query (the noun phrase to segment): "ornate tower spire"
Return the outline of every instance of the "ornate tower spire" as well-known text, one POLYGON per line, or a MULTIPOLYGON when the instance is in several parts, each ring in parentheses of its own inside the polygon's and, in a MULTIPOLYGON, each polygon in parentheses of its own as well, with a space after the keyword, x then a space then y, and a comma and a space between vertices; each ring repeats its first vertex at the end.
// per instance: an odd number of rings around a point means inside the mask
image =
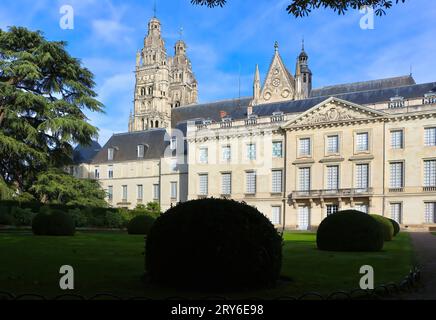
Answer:
POLYGON ((303 37, 302 44, 302 48, 300 53, 297 59, 295 76, 296 86, 296 99, 305 99, 309 97, 312 89, 312 73, 308 65, 308 55, 305 51, 305 46, 304 39, 303 37))

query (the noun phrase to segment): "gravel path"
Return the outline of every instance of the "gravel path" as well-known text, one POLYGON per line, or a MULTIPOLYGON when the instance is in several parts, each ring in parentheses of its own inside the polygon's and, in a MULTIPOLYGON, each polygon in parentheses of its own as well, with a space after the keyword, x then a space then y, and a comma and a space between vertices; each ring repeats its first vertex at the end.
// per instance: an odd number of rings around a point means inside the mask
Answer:
POLYGON ((418 264, 421 268, 422 287, 418 291, 404 297, 405 299, 420 300, 436 300, 436 236, 426 232, 414 232, 410 233, 418 264))

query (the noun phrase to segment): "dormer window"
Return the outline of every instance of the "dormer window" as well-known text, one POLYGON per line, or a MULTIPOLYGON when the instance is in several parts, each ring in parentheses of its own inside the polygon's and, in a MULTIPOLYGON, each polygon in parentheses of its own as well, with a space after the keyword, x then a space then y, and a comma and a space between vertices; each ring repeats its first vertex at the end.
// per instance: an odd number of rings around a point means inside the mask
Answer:
POLYGON ((231 122, 232 120, 232 118, 230 117, 226 117, 222 118, 222 121, 225 122, 231 122))
POLYGON ((204 125, 208 125, 212 124, 212 121, 210 120, 204 120, 203 123, 204 125))
POLYGON ((389 106, 390 109, 401 108, 405 107, 405 102, 404 98, 399 96, 395 96, 390 99, 389 106))
POLYGON ((114 148, 109 148, 108 151, 108 161, 113 161, 114 159, 114 148))
POLYGON ((172 137, 170 143, 170 149, 172 150, 176 150, 177 146, 177 139, 176 137, 172 137))
POLYGON ((140 158, 144 158, 145 154, 145 149, 144 145, 138 145, 137 148, 137 157, 140 158))

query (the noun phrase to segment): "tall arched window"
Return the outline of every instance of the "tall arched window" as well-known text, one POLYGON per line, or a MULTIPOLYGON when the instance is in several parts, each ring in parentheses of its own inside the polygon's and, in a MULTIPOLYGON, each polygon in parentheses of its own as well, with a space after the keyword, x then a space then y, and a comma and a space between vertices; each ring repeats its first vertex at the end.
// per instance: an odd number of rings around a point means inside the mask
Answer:
POLYGON ((159 123, 157 120, 155 123, 155 128, 158 128, 159 127, 159 123))
POLYGON ((143 117, 141 121, 142 123, 142 129, 144 132, 145 128, 145 120, 143 117))

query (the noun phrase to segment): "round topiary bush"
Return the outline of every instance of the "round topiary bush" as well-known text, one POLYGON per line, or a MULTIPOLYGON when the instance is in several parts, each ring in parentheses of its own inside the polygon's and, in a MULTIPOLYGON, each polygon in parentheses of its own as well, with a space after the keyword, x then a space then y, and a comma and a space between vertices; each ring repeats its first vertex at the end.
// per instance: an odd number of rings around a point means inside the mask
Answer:
POLYGON ((384 240, 387 241, 392 241, 394 233, 394 228, 392 223, 388 218, 378 215, 369 215, 377 221, 383 230, 384 240))
POLYGON ((32 230, 34 235, 42 236, 43 235, 48 235, 49 224, 50 218, 49 219, 49 214, 44 212, 40 212, 33 218, 32 223, 32 230))
POLYGON ((146 244, 146 269, 151 282, 168 286, 204 290, 234 290, 265 287, 275 284, 280 275, 282 260, 282 239, 268 218, 255 208, 243 203, 221 199, 202 199, 182 203, 170 209, 156 220, 149 233, 146 244))
POLYGON ((75 233, 75 223, 73 218, 70 214, 59 211, 54 210, 49 213, 41 212, 35 216, 32 222, 32 230, 35 236, 36 235, 61 236, 73 236, 75 233))
POLYGON ((394 229, 394 233, 393 235, 394 237, 398 235, 400 233, 401 229, 401 228, 398 222, 392 219, 388 219, 390 220, 392 224, 394 229))
POLYGON ((127 226, 128 233, 132 235, 148 235, 152 226, 156 219, 148 215, 140 215, 135 217, 130 220, 127 226))
POLYGON ((363 251, 372 252, 382 250, 384 243, 384 236, 383 231, 378 222, 369 215, 355 210, 346 210, 330 215, 322 221, 317 231, 317 245, 319 250, 334 251, 339 251, 358 252, 363 251))

